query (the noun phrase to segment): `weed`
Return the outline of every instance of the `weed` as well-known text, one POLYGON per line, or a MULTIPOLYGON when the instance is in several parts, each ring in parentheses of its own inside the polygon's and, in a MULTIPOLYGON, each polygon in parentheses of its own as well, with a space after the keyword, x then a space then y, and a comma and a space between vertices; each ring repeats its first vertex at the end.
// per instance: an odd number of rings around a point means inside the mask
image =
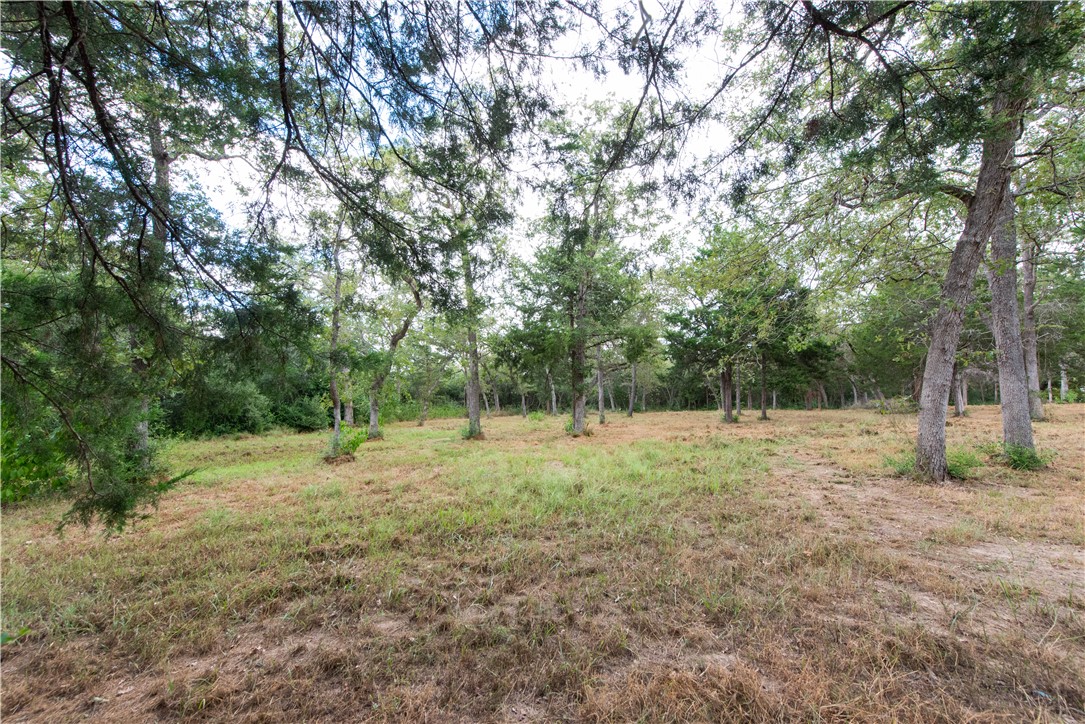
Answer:
POLYGON ((1045 468, 1053 457, 1029 447, 1012 444, 1004 444, 1002 452, 1002 458, 1007 465, 1015 470, 1033 471, 1045 468))

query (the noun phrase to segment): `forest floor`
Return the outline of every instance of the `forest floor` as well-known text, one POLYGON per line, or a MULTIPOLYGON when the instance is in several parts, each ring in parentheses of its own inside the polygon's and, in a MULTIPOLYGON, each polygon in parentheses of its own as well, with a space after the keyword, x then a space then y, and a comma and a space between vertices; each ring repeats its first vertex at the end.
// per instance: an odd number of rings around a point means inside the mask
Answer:
POLYGON ((223 720, 234 721, 964 721, 1085 721, 1085 532, 1083 528, 1085 405, 1049 406, 1052 420, 1036 424, 1037 444, 1055 457, 1042 472, 1018 472, 988 456, 1001 431, 997 407, 977 407, 948 426, 950 447, 979 457, 973 478, 931 487, 893 474, 885 459, 910 449, 916 417, 857 411, 783 411, 725 426, 714 412, 615 414, 589 437, 572 440, 562 432, 564 420, 485 419, 486 440, 464 442, 459 419, 390 426, 386 440, 362 445, 355 462, 332 466, 321 461, 326 435, 276 435, 175 443, 165 453, 176 469, 200 468, 147 517, 118 537, 75 528, 56 536, 62 503, 6 508, 3 515, 3 631, 30 631, 2 648, 2 717, 7 722, 223 720))

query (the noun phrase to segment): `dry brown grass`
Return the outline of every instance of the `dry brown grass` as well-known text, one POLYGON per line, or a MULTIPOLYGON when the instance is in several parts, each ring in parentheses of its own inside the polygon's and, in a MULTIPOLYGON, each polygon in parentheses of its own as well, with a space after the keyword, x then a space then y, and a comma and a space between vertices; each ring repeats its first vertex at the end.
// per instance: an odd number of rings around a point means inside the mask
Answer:
MULTIPOLYGON (((204 471, 166 499, 152 517, 117 539, 75 529, 60 539, 53 533, 58 504, 6 509, 3 522, 4 630, 32 629, 2 652, 4 722, 206 720, 269 721, 1059 721, 1085 718, 1085 587, 1082 518, 1085 405, 1054 407, 1053 420, 1035 426, 1040 447, 1056 454, 1052 467, 1028 474, 989 461, 968 482, 930 488, 890 474, 884 459, 908 450, 915 419, 860 411, 778 412, 772 421, 723 426, 711 412, 619 416, 587 438, 567 438, 559 420, 490 419, 485 442, 458 439, 459 420, 389 428, 386 441, 361 447, 353 464, 323 465, 323 436, 268 436, 179 445, 170 453, 179 468, 200 465, 204 471)), ((975 408, 949 426, 950 445, 972 450, 998 440, 997 408, 975 408)))

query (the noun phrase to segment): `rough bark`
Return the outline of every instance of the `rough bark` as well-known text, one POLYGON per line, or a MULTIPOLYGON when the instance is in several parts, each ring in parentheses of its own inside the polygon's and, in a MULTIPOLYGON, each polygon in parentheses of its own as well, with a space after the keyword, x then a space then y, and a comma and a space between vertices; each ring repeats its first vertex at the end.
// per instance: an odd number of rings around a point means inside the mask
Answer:
POLYGON ((991 242, 991 261, 987 270, 988 283, 991 291, 991 315, 996 347, 1004 444, 1034 449, 1033 435, 1029 406, 1029 393, 1024 360, 1017 295, 1017 242, 1016 238, 1013 195, 1007 190, 1003 197, 991 242))
POLYGON ((355 424, 353 399, 346 401, 344 408, 344 414, 343 419, 344 423, 353 427, 355 424))
POLYGON ((943 482, 948 476, 946 457, 945 432, 949 391, 964 312, 972 297, 973 282, 1008 186, 1013 152, 1018 129, 1026 103, 1025 98, 1012 98, 1000 92, 993 103, 992 117, 1002 121, 984 142, 975 193, 969 203, 964 227, 954 249, 941 291, 941 303, 932 327, 930 345, 924 369, 916 445, 916 472, 923 479, 933 482, 943 482))
POLYGON ((1065 362, 1060 361, 1059 365, 1060 373, 1060 401, 1066 403, 1069 399, 1069 392, 1068 369, 1065 362))
POLYGON ((952 387, 954 407, 954 417, 960 417, 965 415, 965 405, 962 396, 962 383, 959 365, 955 364, 953 370, 953 378, 952 387))
POLYGON ((1037 258, 1040 252, 1038 243, 1030 241, 1024 245, 1022 264, 1023 319, 1022 340, 1026 377, 1029 393, 1030 415, 1034 421, 1044 419, 1044 409, 1040 391, 1040 384, 1038 364, 1038 344, 1036 320, 1036 304, 1035 299, 1037 258))

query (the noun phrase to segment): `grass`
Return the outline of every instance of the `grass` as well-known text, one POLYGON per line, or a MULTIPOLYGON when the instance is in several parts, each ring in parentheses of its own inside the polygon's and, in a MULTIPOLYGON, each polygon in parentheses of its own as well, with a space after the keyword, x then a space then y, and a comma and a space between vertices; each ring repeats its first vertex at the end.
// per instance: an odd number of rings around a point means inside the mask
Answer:
MULTIPOLYGON (((1081 471, 1052 468, 1036 474, 1002 466, 976 467, 968 486, 929 487, 882 475, 884 456, 905 454, 910 436, 896 415, 827 411, 775 413, 771 423, 725 427, 712 412, 617 416, 588 439, 565 436, 561 418, 485 420, 485 441, 461 441, 458 420, 388 426, 383 442, 359 446, 356 462, 329 467, 320 460, 327 435, 276 435, 173 444, 168 455, 176 469, 201 468, 147 519, 118 539, 74 529, 59 539, 51 528, 63 507, 56 502, 5 509, 3 523, 3 630, 20 636, 4 645, 2 715, 39 722, 94 715, 104 719, 479 720, 659 721, 1055 719, 1081 715, 1083 646, 1079 501, 1081 471)), ((1085 406, 1075 406, 1036 431, 1045 446, 1073 460, 1085 406)), ((978 407, 949 429, 954 448, 972 449, 997 437, 998 415, 978 407)))

